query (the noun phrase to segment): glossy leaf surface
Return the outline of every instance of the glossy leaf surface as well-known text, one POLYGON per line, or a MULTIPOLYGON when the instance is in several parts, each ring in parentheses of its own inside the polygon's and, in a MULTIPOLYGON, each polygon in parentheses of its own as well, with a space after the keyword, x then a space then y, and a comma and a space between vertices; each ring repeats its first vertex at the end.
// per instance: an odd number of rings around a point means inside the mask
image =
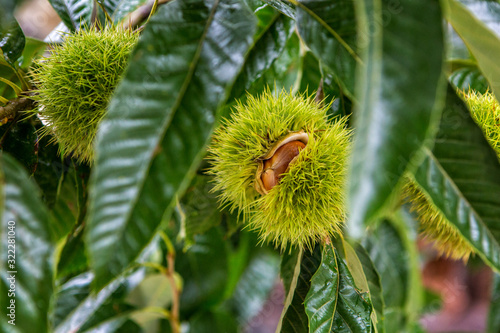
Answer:
POLYGON ((356 32, 356 20, 354 8, 354 2, 349 0, 344 0, 332 2, 317 0, 306 0, 297 2, 297 10, 296 17, 297 27, 300 35, 306 44, 323 64, 327 66, 334 75, 347 96, 354 96, 354 82, 356 65, 361 63, 357 50, 356 43, 357 39, 356 32))
POLYGON ((496 269, 500 270, 500 164, 495 153, 486 140, 480 128, 476 125, 463 101, 462 101, 450 87, 447 94, 447 99, 435 145, 432 151, 426 149, 426 157, 424 161, 419 167, 415 175, 416 181, 446 218, 456 226, 460 232, 478 252, 481 257, 496 269))
POLYGON ((447 19, 463 40, 476 60, 479 67, 487 79, 493 92, 498 99, 500 95, 500 65, 491 54, 500 54, 500 29, 498 29, 499 9, 499 4, 495 2, 483 1, 463 1, 473 8, 466 7, 456 0, 447 0, 443 3, 447 8, 447 19), (488 11, 488 5, 497 9, 494 11, 488 11))
POLYGON ((157 14, 151 18, 133 54, 129 68, 110 105, 108 113, 101 123, 97 138, 97 159, 91 181, 90 212, 87 234, 87 240, 92 266, 96 273, 96 286, 100 288, 121 272, 133 261, 152 238, 161 221, 168 219, 178 193, 182 193, 188 186, 201 159, 215 122, 215 116, 243 63, 245 54, 249 48, 255 27, 254 19, 246 6, 240 1, 204 1, 195 0, 172 2, 159 8, 157 14))
POLYGON ((440 3, 435 0, 414 1, 403 0, 396 6, 375 0, 357 1, 361 33, 367 39, 363 54, 364 65, 358 77, 359 81, 357 96, 359 102, 356 112, 356 129, 350 170, 349 197, 350 224, 348 231, 355 237, 361 237, 365 225, 369 224, 386 209, 391 196, 405 170, 412 167, 411 160, 427 139, 433 137, 439 118, 441 99, 441 91, 444 81, 440 81, 443 61, 443 36, 440 3), (390 18, 385 25, 380 26, 382 12, 389 13, 390 18), (368 27, 376 27, 375 31, 370 31, 368 27))
POLYGON ((323 332, 327 333, 332 332, 371 332, 371 320, 372 306, 367 292, 361 291, 359 287, 355 284, 354 279, 347 265, 335 249, 331 244, 326 244, 323 249, 321 264, 312 278, 310 284, 310 288, 305 301, 305 305, 309 320, 309 332, 323 332))
POLYGON ((52 270, 54 246, 50 236, 50 225, 51 221, 47 210, 40 198, 40 192, 23 167, 7 153, 0 153, 0 208, 1 222, 0 237, 1 241, 0 254, 0 284, 2 315, 0 319, 0 326, 2 331, 27 332, 36 326, 39 332, 48 332, 48 318, 47 314, 53 289, 53 277, 52 270), (5 310, 14 303, 14 317, 7 316, 5 310), (6 322, 14 319, 15 326, 6 322))
POLYGON ((91 27, 91 20, 94 2, 91 0, 49 0, 49 1, 54 9, 68 28, 72 31, 77 31, 82 25, 87 27, 91 27))

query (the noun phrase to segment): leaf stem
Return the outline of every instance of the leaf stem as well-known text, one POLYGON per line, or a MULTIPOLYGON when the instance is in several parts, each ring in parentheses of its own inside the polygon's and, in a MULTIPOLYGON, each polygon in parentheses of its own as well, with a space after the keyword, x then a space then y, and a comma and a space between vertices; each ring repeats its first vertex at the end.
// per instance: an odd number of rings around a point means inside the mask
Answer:
POLYGON ((169 319, 173 333, 180 333, 179 313, 180 305, 180 290, 177 286, 175 278, 175 250, 172 243, 168 237, 164 232, 160 232, 161 237, 165 243, 167 248, 167 266, 166 275, 170 283, 172 290, 172 306, 169 319))

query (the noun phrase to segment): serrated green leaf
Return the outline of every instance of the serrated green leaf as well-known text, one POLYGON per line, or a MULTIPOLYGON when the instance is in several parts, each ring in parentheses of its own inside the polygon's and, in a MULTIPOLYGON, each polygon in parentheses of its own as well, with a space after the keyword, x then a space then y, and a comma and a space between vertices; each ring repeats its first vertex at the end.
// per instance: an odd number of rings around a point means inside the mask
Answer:
POLYGON ((104 3, 106 9, 116 25, 118 23, 122 20, 127 17, 127 15, 131 13, 140 6, 147 2, 145 0, 105 0, 104 3))
POLYGON ((17 63, 17 59, 22 55, 26 42, 24 34, 21 28, 16 20, 13 20, 10 25, 6 32, 0 31, 0 48, 6 61, 13 66, 17 63))
POLYGON ((294 26, 293 21, 281 14, 275 14, 273 18, 269 23, 262 31, 248 55, 242 70, 234 84, 231 94, 231 98, 238 99, 242 98, 246 91, 253 90, 264 90, 264 82, 259 80, 283 52, 287 42, 293 32, 294 26), (254 85, 258 80, 262 84, 254 85))
MULTIPOLYGON (((372 306, 369 297, 368 291, 363 291, 359 289, 346 263, 339 256, 332 244, 326 244, 323 249, 321 264, 312 278, 310 282, 310 288, 304 303, 309 320, 309 332, 313 333, 346 332, 371 332, 371 320, 372 306)), ((360 265, 358 274, 363 274, 362 269, 360 265)))
POLYGON ((441 107, 442 96, 441 89, 445 87, 442 79, 443 47, 443 36, 441 11, 439 2, 435 0, 414 1, 410 0, 401 0, 397 6, 377 0, 357 0, 361 36, 365 36, 368 40, 363 53, 364 66, 359 72, 358 101, 356 127, 349 180, 349 231, 355 237, 361 237, 365 226, 369 224, 387 208, 394 191, 406 169, 412 166, 411 160, 428 139, 434 135, 441 107), (380 27, 383 12, 391 16, 389 21, 380 27), (369 28, 374 26, 381 30, 370 31, 369 28))
POLYGON ((53 289, 53 277, 52 270, 54 246, 50 236, 50 218, 46 208, 40 199, 40 192, 21 165, 6 153, 0 153, 0 213, 1 217, 0 232, 1 245, 0 250, 0 304, 3 314, 0 318, 0 327, 2 331, 28 332, 35 326, 40 333, 48 331, 48 321, 47 314, 53 289), (14 317, 9 318, 4 311, 11 305, 13 299, 15 303, 14 317), (14 318, 15 326, 7 323, 14 318))
POLYGON ((498 12, 499 4, 494 2, 482 1, 468 1, 463 3, 470 3, 474 8, 469 9, 456 0, 447 0, 442 3, 445 9, 446 18, 465 43, 477 62, 479 68, 489 82, 491 88, 498 100, 500 96, 500 66, 496 57, 491 55, 500 54, 500 29, 498 29, 498 20, 500 16, 498 12), (495 17, 495 23, 493 27, 496 31, 496 33, 489 29, 487 25, 491 20, 486 17, 495 17), (491 11, 486 8, 491 5, 497 9, 495 11, 491 11), (485 19, 486 23, 480 20, 485 19))
POLYGON ((345 94, 351 97, 354 97, 354 83, 356 66, 361 63, 356 46, 357 39, 356 28, 356 21, 354 7, 354 2, 349 0, 344 0, 332 2, 319 0, 303 0, 296 3, 297 8, 296 19, 298 31, 301 37, 305 43, 322 63, 332 72, 345 94))
POLYGON ((283 14, 287 16, 292 19, 295 19, 295 8, 286 2, 279 0, 264 0, 265 2, 283 14))
POLYGON ((367 294, 362 292, 357 288, 353 278, 351 275, 347 266, 343 260, 338 260, 339 279, 338 300, 332 327, 332 332, 352 332, 367 333, 371 332, 371 318, 372 306, 369 298, 367 294))
POLYGON ((92 173, 87 236, 87 247, 93 269, 96 273, 96 287, 101 288, 117 274, 121 273, 139 254, 152 238, 162 219, 166 222, 171 213, 177 194, 182 194, 189 184, 204 154, 204 150, 214 126, 216 112, 226 99, 229 90, 244 61, 244 57, 250 46, 255 26, 255 20, 246 6, 240 1, 211 1, 191 0, 187 1, 175 1, 159 8, 146 27, 133 54, 127 73, 118 87, 99 129, 96 146, 96 162, 92 173))
POLYGON ((449 77, 449 82, 456 88, 466 91, 472 89, 482 94, 486 93, 489 89, 489 85, 486 79, 476 66, 466 66, 458 69, 452 73, 449 77))
POLYGON ((63 284, 55 295, 55 301, 52 313, 53 319, 54 333, 81 332, 102 323, 113 319, 129 312, 134 308, 124 303, 124 298, 128 292, 136 286, 144 278, 144 270, 140 269, 124 278, 118 278, 96 294, 91 294, 91 284, 94 277, 92 273, 86 272, 75 277, 69 280, 63 284))
POLYGON ((73 32, 79 30, 82 26, 87 28, 91 26, 91 21, 93 8, 94 4, 93 0, 48 0, 52 6, 69 30, 73 32))
POLYGON ((415 178, 418 184, 446 218, 457 227, 459 231, 477 251, 481 258, 494 268, 500 271, 500 165, 495 152, 487 142, 480 128, 476 125, 463 101, 458 97, 453 89, 448 88, 447 99, 433 150, 426 149, 426 158, 415 173, 415 178))
POLYGON ((325 244, 323 250, 321 264, 311 279, 311 285, 304 302, 306 312, 309 319, 309 332, 331 332, 333 323, 335 315, 338 300, 339 280, 339 273, 336 254, 334 247, 330 244, 325 244))
POLYGON ((288 333, 289 332, 307 332, 309 327, 308 318, 304 305, 304 302, 311 286, 311 279, 321 265, 321 254, 322 250, 320 245, 316 245, 313 251, 303 250, 302 255, 299 253, 298 257, 300 261, 300 265, 296 265, 294 271, 295 272, 293 281, 288 292, 287 299, 278 328, 276 332, 288 333))

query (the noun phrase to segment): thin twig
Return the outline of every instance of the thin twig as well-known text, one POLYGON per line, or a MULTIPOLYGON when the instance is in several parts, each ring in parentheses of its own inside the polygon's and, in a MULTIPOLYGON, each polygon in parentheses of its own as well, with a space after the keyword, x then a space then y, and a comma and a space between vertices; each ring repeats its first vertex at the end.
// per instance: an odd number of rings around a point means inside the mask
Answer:
MULTIPOLYGON (((134 11, 127 16, 122 22, 123 27, 127 29, 132 29, 138 26, 143 22, 148 19, 152 11, 155 6, 155 1, 153 0, 146 4, 139 7, 134 11)), ((171 0, 158 0, 156 7, 166 3, 171 0)))
POLYGON ((180 294, 181 292, 178 287, 175 278, 175 250, 170 240, 166 234, 162 232, 160 235, 165 243, 167 248, 167 270, 166 274, 171 286, 173 295, 172 300, 172 307, 170 313, 170 322, 173 333, 180 333, 179 313, 180 305, 180 294))
POLYGON ((0 108, 0 124, 8 121, 14 119, 19 112, 32 109, 34 105, 34 100, 27 98, 18 98, 9 101, 6 106, 0 108))

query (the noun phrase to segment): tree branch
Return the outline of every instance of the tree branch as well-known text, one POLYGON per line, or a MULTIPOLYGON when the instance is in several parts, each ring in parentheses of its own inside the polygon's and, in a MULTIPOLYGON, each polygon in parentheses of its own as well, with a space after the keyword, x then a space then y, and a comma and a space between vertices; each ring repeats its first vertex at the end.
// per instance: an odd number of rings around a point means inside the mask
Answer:
POLYGON ((14 119, 19 112, 27 110, 31 110, 34 106, 34 100, 27 98, 18 98, 9 101, 6 106, 0 108, 0 124, 4 124, 10 120, 14 119))

